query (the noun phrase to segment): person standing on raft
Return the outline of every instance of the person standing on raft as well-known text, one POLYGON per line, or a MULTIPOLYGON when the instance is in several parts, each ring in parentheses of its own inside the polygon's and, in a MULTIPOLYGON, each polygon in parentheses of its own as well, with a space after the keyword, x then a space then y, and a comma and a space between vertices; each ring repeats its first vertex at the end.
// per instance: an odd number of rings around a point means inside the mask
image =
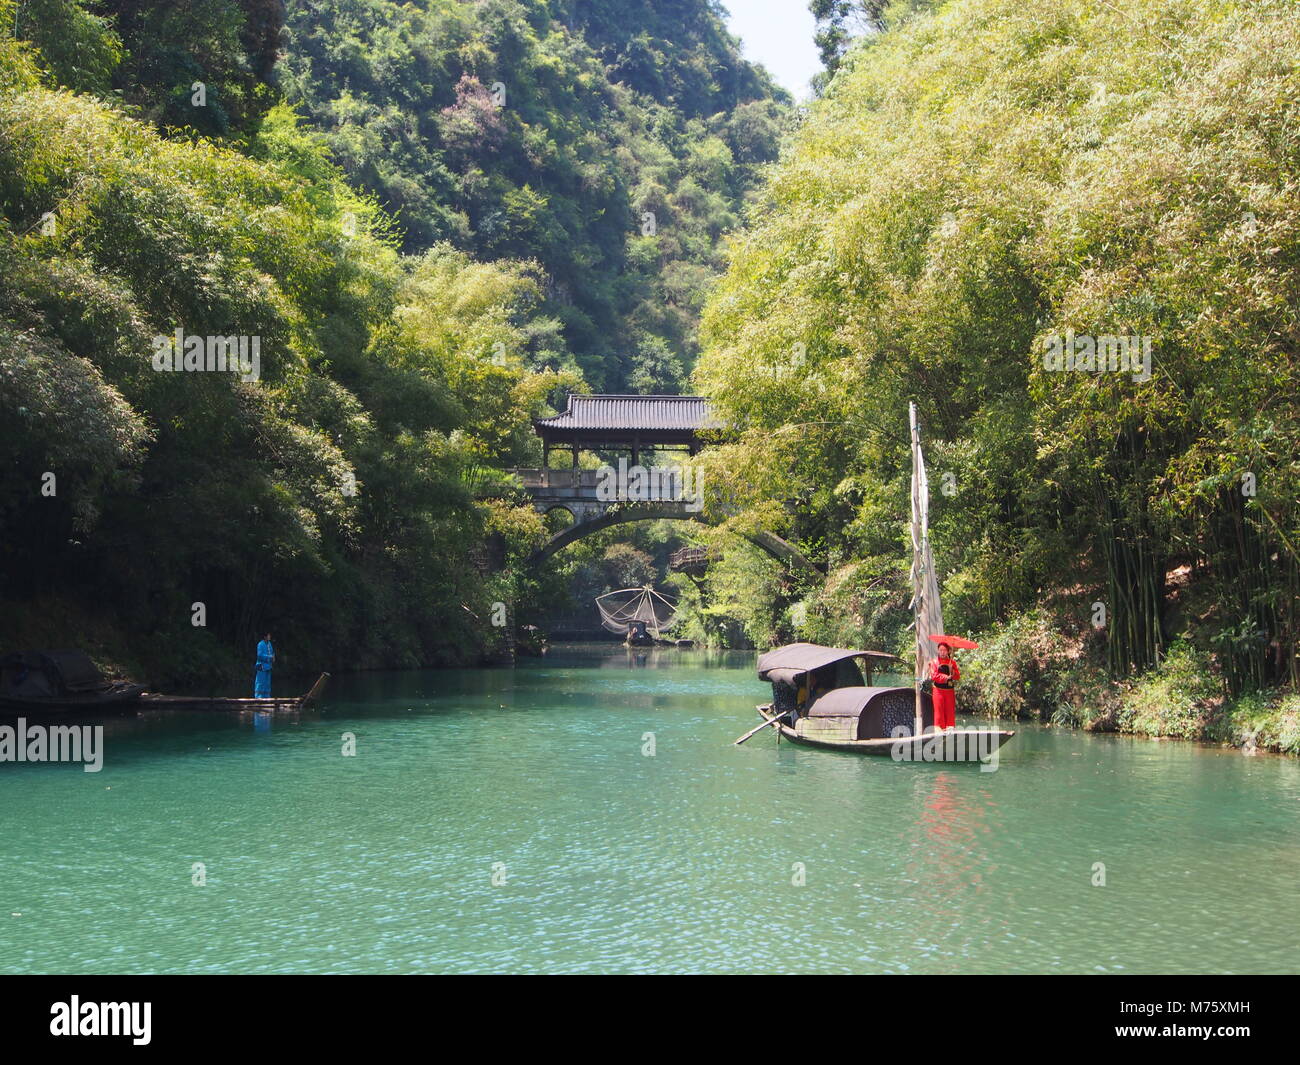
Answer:
POLYGON ((938 648, 938 658, 931 670, 932 696, 934 715, 934 726, 936 730, 955 729, 955 685, 960 679, 960 668, 951 655, 951 647, 946 643, 939 643, 938 648))
POLYGON ((254 698, 270 698, 272 673, 275 656, 270 633, 268 632, 257 646, 254 692, 254 698))

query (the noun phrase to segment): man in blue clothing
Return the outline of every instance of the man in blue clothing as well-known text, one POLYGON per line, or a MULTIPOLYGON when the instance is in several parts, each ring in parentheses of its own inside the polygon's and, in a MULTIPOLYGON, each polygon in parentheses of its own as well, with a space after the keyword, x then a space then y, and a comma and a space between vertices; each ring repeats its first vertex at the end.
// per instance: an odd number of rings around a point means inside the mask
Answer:
POLYGON ((270 633, 268 632, 257 646, 257 653, 254 692, 254 698, 271 698, 271 679, 275 656, 270 633))

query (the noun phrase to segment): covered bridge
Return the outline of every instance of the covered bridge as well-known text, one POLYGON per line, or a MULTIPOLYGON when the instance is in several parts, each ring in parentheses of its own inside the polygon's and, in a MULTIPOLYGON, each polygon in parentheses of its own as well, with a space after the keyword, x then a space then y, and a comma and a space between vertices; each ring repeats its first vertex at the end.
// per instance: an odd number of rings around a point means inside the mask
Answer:
POLYGON ((550 451, 559 449, 572 452, 572 468, 577 469, 579 451, 630 451, 632 465, 639 465, 641 449, 646 448, 661 450, 679 448, 693 456, 703 444, 701 433, 721 428, 722 423, 715 418, 704 397, 661 395, 584 395, 570 394, 566 411, 552 417, 534 420, 534 428, 543 441, 544 456, 543 467, 550 468, 550 451))

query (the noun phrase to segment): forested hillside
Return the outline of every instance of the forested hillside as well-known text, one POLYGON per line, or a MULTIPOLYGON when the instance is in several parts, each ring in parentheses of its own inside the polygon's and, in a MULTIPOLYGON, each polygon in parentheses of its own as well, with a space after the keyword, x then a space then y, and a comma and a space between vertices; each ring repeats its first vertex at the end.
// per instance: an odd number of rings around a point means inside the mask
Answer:
MULTIPOLYGON (((798 634, 851 645, 906 641, 907 402, 919 403, 932 471, 935 546, 952 626, 990 634, 989 689, 1003 710, 1022 708, 1028 691, 1043 705, 1080 705, 1068 687, 1076 662, 1125 678, 1156 664, 1192 662, 1230 693, 1297 681, 1300 628, 1300 361, 1300 74, 1300 28, 1294 3, 1273 0, 1068 3, 1057 0, 956 0, 851 47, 754 211, 707 311, 699 382, 747 432, 737 444, 710 453, 710 475, 741 507, 732 520, 788 531, 830 569, 824 587, 776 589, 768 565, 754 566, 743 598, 771 603, 766 619, 750 607, 755 640, 798 634), (1120 337, 1149 350, 1149 366, 1094 363, 1120 337), (1067 343, 1080 357, 1052 360, 1067 343)), ((1149 702, 1193 735, 1204 725, 1203 693, 1158 691, 1149 702)))
POLYGON ((256 632, 277 629, 287 669, 472 660, 502 638, 490 622, 494 602, 527 603, 526 579, 508 566, 542 535, 539 517, 498 489, 497 469, 538 459, 529 423, 568 387, 676 388, 691 365, 702 285, 716 267, 716 237, 734 225, 764 161, 774 157, 787 104, 762 73, 743 63, 705 0, 644 8, 527 2, 397 4, 368 0, 322 2, 119 0, 0 0, 0 637, 4 646, 82 645, 157 682, 242 671, 256 632), (252 372, 191 372, 226 341, 260 353, 252 372), (197 337, 195 365, 180 359, 197 337))
POLYGON ((733 228, 763 163, 775 160, 788 102, 761 71, 741 61, 717 14, 704 0, 627 4, 510 0, 464 3, 442 0, 416 6, 381 0, 327 0, 287 5, 286 51, 278 75, 286 97, 324 131, 333 156, 353 182, 372 193, 398 219, 405 251, 416 253, 444 240, 479 257, 535 259, 545 271, 544 309, 560 328, 537 337, 529 352, 530 364, 579 367, 595 390, 678 391, 695 358, 697 321, 706 283, 721 264, 719 236, 733 228))

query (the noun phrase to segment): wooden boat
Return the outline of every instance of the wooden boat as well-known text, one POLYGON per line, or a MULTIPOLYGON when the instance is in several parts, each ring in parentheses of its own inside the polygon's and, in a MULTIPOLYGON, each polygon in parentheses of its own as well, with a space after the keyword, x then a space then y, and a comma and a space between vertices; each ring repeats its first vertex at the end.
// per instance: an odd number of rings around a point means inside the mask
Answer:
POLYGON ((321 698, 330 675, 323 672, 307 693, 294 697, 255 698, 169 695, 147 692, 140 696, 135 708, 141 710, 183 710, 241 712, 283 712, 299 710, 321 698))
MULTIPOLYGON (((803 733, 783 722, 775 725, 781 736, 794 742, 816 747, 892 757, 894 761, 945 762, 987 761, 995 751, 1015 735, 1014 730, 976 729, 952 729, 939 732, 931 731, 915 736, 840 739, 826 733, 803 733)), ((776 713, 769 704, 756 708, 765 722, 771 724, 776 713)))
POLYGON ((832 648, 806 643, 787 645, 759 657, 759 677, 773 684, 774 702, 756 707, 761 718, 787 740, 811 746, 892 757, 895 761, 984 761, 1013 736, 1014 731, 980 728, 933 731, 933 709, 929 693, 920 692, 921 724, 916 728, 916 691, 911 687, 873 686, 868 683, 873 666, 896 657, 880 652, 832 648))
POLYGON ((773 685, 773 702, 757 707, 760 716, 786 739, 813 746, 889 756, 900 761, 973 761, 986 759, 1015 733, 1006 730, 968 729, 933 732, 933 709, 930 694, 907 687, 870 685, 872 670, 895 662, 897 657, 883 652, 833 648, 798 642, 759 656, 758 676, 773 685))
POLYGON ((105 679, 89 657, 79 650, 27 651, 11 653, 0 659, 0 709, 27 712, 80 710, 111 713, 131 710, 145 691, 144 685, 105 679))
POLYGON ((909 407, 913 469, 911 492, 913 557, 911 569, 916 655, 914 684, 910 687, 877 687, 869 684, 873 667, 898 657, 881 652, 832 648, 809 643, 795 643, 764 653, 758 660, 758 677, 773 684, 773 702, 757 708, 764 723, 735 742, 743 742, 756 732, 770 726, 787 739, 812 746, 888 756, 898 761, 986 761, 1015 734, 1011 730, 950 728, 935 732, 932 697, 922 684, 937 651, 928 634, 945 633, 928 531, 928 489, 915 404, 909 407))

